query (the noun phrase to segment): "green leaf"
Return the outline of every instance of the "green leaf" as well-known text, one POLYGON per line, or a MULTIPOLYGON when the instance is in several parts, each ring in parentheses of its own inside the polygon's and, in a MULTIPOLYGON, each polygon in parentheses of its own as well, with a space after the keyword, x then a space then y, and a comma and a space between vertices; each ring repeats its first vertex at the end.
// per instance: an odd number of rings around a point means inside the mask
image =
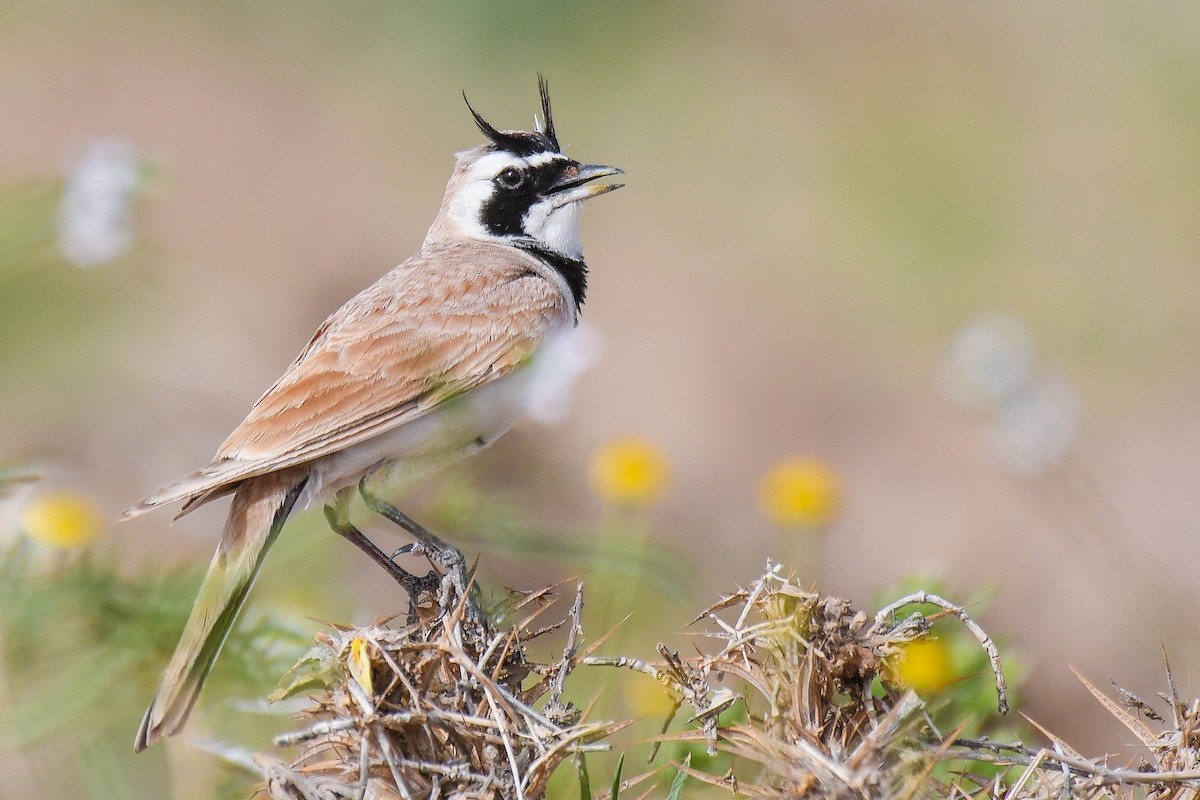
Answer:
POLYGON ((289 698, 301 693, 327 689, 337 683, 340 671, 330 648, 323 645, 317 645, 312 648, 280 678, 278 687, 269 695, 268 700, 273 703, 289 698))
POLYGON ((577 758, 576 762, 580 791, 580 800, 591 800, 590 780, 586 766, 586 761, 584 756, 581 752, 577 758))
MULTIPOLYGON (((679 769, 673 781, 666 800, 678 800, 681 796, 683 786, 687 778, 686 772, 682 769, 679 769)), ((685 768, 690 767, 691 754, 689 753, 685 758, 683 764, 685 768)))
POLYGON ((614 777, 611 785, 610 800, 618 800, 624 757, 623 753, 619 758, 614 777))

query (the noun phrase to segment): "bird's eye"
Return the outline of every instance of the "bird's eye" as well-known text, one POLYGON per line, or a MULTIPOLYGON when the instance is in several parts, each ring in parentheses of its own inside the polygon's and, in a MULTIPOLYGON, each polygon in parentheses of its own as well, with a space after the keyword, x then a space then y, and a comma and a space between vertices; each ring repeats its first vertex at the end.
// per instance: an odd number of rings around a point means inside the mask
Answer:
POLYGON ((511 190, 519 188, 525 181, 525 175, 519 171, 510 167, 499 173, 496 178, 498 185, 505 189, 511 190))

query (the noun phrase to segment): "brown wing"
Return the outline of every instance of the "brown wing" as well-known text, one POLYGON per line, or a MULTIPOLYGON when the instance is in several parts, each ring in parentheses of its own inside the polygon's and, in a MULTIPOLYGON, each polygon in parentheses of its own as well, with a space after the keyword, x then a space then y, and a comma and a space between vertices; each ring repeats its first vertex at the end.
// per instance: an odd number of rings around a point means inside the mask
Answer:
POLYGON ((242 480, 322 457, 367 440, 418 417, 448 399, 509 373, 526 360, 552 327, 568 318, 568 301, 555 283, 540 276, 525 255, 484 245, 448 249, 414 257, 359 294, 323 323, 302 353, 219 448, 212 464, 157 491, 125 514, 131 517, 164 503, 192 497, 185 511, 242 480))

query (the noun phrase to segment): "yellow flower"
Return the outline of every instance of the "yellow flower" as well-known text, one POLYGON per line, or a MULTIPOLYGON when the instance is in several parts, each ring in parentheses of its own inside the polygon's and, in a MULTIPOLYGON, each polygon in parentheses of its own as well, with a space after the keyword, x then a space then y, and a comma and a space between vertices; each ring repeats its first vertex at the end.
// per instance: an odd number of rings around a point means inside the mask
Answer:
POLYGON ((351 642, 348 667, 352 677, 369 697, 373 692, 372 667, 368 643, 361 637, 355 637, 351 642))
POLYGON ((807 525, 816 526, 827 524, 835 515, 840 504, 839 489, 836 474, 820 461, 805 459, 791 459, 778 464, 766 473, 760 485, 760 500, 763 511, 773 522, 781 526, 807 525))
POLYGON ((674 700, 666 688, 656 680, 652 680, 645 677, 638 677, 630 684, 625 696, 634 713, 639 716, 650 717, 663 717, 674 707, 674 700))
POLYGON ((648 505, 661 496, 667 484, 669 475, 669 465, 662 451, 649 442, 639 438, 627 438, 610 442, 598 450, 592 460, 590 473, 594 489, 605 500, 622 505, 637 506, 648 505))
POLYGON ((43 494, 34 498, 24 510, 21 520, 21 527, 26 536, 38 543, 58 549, 80 549, 89 545, 101 535, 104 529, 103 517, 93 503, 85 497, 71 492, 62 491, 43 494))
POLYGON ((936 691, 947 686, 955 679, 951 662, 950 649, 944 640, 930 637, 922 637, 904 645, 901 653, 893 663, 893 672, 900 683, 922 694, 936 691))

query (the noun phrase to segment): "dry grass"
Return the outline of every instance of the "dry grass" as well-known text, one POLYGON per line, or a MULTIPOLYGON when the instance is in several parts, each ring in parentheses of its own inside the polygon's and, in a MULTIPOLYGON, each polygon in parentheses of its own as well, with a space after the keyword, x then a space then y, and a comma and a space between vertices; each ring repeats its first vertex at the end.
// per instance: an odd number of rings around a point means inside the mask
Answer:
POLYGON ((661 648, 663 666, 623 659, 587 659, 588 663, 625 665, 655 675, 681 702, 691 706, 695 728, 662 738, 706 741, 709 753, 730 752, 739 768, 720 778, 689 769, 690 776, 748 797, 870 798, 911 795, 933 761, 931 750, 920 736, 923 706, 914 693, 875 689, 888 661, 904 644, 929 632, 930 620, 919 613, 899 620, 894 612, 911 603, 934 603, 964 618, 993 657, 1002 707, 1007 702, 995 646, 960 609, 932 595, 914 595, 885 608, 873 617, 852 608, 847 601, 804 591, 776 567, 772 567, 748 588, 734 592, 700 614, 693 623, 707 622, 705 637, 720 644, 715 652, 685 659, 661 648), (721 726, 719 713, 739 702, 745 704, 745 722, 721 726))
POLYGON ((272 798, 367 798, 470 797, 543 798, 550 775, 565 758, 587 750, 621 726, 583 722, 579 711, 561 700, 564 682, 576 662, 582 587, 567 619, 539 629, 533 627, 547 606, 553 587, 522 598, 508 616, 525 615, 503 631, 467 612, 450 581, 443 581, 435 601, 416 608, 408 625, 394 629, 380 625, 320 635, 317 661, 330 678, 329 687, 306 713, 320 720, 300 732, 277 738, 278 745, 302 744, 301 753, 288 765, 259 757, 266 776, 265 792, 272 798), (568 625, 568 643, 559 663, 539 664, 527 660, 525 642, 568 625))
POLYGON ((1112 683, 1118 699, 1113 700, 1076 672, 1078 679, 1115 718, 1122 722, 1144 748, 1145 756, 1123 766, 1112 766, 1110 757, 1086 758, 1037 722, 1030 721, 1050 743, 1049 747, 1028 747, 1018 743, 1008 744, 966 739, 955 740, 946 755, 1013 766, 1009 782, 972 780, 975 790, 968 790, 968 777, 941 795, 947 797, 1063 798, 1130 800, 1191 800, 1200 796, 1200 697, 1184 702, 1178 697, 1169 663, 1165 663, 1168 692, 1157 695, 1170 709, 1166 718, 1147 702, 1112 683))
MULTIPOLYGON (((450 582, 403 627, 373 626, 321 635, 317 663, 325 689, 307 712, 314 721, 302 731, 279 737, 277 744, 302 746, 290 764, 260 756, 256 760, 266 778, 263 790, 272 800, 417 797, 542 798, 551 774, 563 761, 590 749, 619 748, 613 737, 626 723, 594 723, 561 699, 565 683, 576 668, 634 670, 654 676, 676 702, 655 743, 689 741, 733 757, 728 774, 711 775, 683 763, 673 766, 696 781, 682 795, 800 798, 1195 798, 1200 787, 1200 701, 1180 702, 1171 685, 1166 718, 1124 691, 1115 702, 1086 684, 1139 738, 1151 755, 1142 765, 1113 769, 1102 759, 1086 759, 1049 733, 1050 747, 1036 748, 940 733, 916 695, 890 683, 888 663, 902 646, 928 632, 932 619, 918 612, 902 617, 897 613, 910 604, 932 604, 959 618, 990 656, 1002 712, 1008 701, 998 653, 991 640, 960 607, 922 592, 891 604, 873 616, 854 609, 845 600, 808 593, 773 565, 759 579, 702 612, 692 624, 701 629, 697 655, 685 658, 660 645, 657 661, 595 655, 603 640, 584 648, 579 641, 582 585, 565 620, 536 629, 554 587, 523 598, 508 616, 516 621, 503 630, 465 614, 450 582), (564 627, 568 633, 561 657, 550 663, 534 663, 524 647, 529 640, 564 627), (682 729, 667 732, 681 707, 688 709, 682 729), (981 764, 999 765, 983 779, 981 764)), ((619 792, 626 795, 651 772, 623 781, 619 792)))

